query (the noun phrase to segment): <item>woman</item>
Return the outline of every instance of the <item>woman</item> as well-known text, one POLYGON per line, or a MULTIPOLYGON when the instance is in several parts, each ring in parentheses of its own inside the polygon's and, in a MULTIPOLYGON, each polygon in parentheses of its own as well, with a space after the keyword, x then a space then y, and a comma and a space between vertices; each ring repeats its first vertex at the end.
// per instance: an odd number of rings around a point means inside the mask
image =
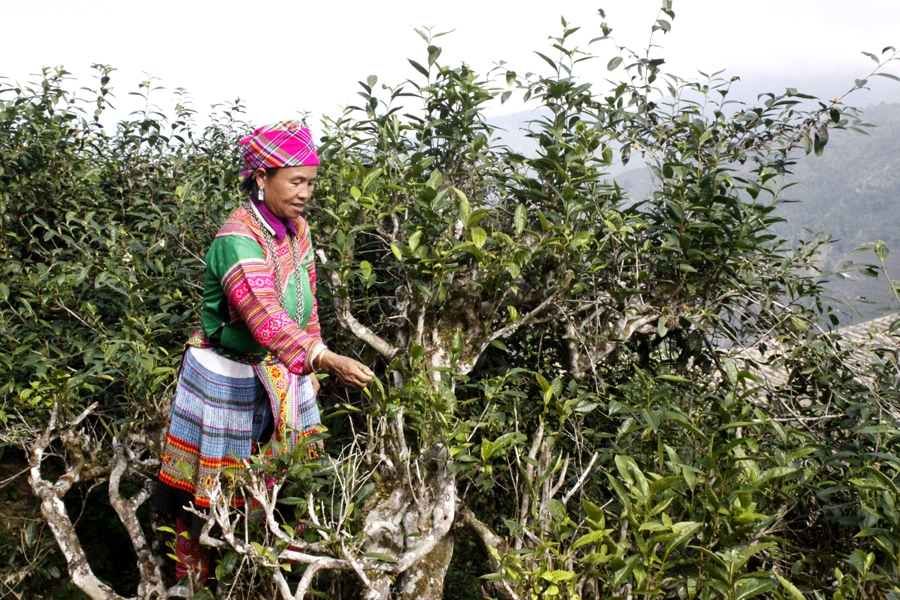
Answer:
MULTIPOLYGON (((205 581, 208 570, 208 551, 199 545, 199 533, 204 521, 182 508, 191 503, 198 509, 209 508, 211 492, 224 468, 240 473, 255 444, 273 439, 286 444, 290 452, 298 442, 298 437, 317 432, 320 419, 315 397, 318 387, 315 370, 331 372, 352 388, 361 389, 372 379, 372 372, 358 361, 329 351, 321 339, 317 310, 315 266, 308 225, 301 215, 314 190, 319 162, 309 130, 296 121, 286 121, 257 129, 253 135, 241 141, 246 165, 242 187, 250 199, 234 211, 218 232, 208 252, 201 318, 202 328, 188 340, 171 413, 154 502, 157 511, 174 515, 179 535, 176 539, 176 574, 183 579, 192 569, 205 581)), ((236 498, 232 506, 243 506, 243 499, 236 498)))

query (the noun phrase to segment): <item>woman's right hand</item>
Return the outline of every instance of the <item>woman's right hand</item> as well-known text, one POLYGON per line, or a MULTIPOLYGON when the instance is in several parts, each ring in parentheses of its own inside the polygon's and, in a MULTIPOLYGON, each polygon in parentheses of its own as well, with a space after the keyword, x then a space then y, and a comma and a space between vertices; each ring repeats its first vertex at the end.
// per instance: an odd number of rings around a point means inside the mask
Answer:
POLYGON ((335 375, 346 385, 355 389, 361 389, 365 387, 373 377, 374 373, 366 366, 358 361, 349 357, 337 354, 329 350, 325 350, 318 358, 316 362, 319 370, 327 371, 335 375))

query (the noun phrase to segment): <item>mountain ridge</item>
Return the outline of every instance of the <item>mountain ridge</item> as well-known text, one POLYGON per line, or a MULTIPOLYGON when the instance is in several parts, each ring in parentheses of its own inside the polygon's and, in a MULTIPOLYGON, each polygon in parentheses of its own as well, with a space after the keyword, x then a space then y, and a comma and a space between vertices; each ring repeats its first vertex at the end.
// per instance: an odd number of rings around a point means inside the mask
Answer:
MULTIPOLYGON (((833 130, 822 156, 796 154, 789 173, 782 181, 783 188, 775 214, 786 220, 773 228, 775 234, 795 244, 799 239, 810 240, 812 232, 830 234, 831 240, 819 255, 822 271, 837 272, 830 280, 829 286, 837 300, 857 303, 861 316, 849 309, 848 322, 880 315, 879 307, 897 303, 885 279, 866 277, 861 268, 843 268, 846 262, 877 264, 879 259, 871 252, 853 253, 856 249, 880 239, 890 250, 885 264, 892 279, 900 280, 900 103, 880 102, 860 111, 863 121, 874 126, 865 128, 868 135, 849 130, 833 130)), ((523 130, 528 121, 541 116, 527 111, 490 119, 490 123, 503 129, 496 135, 515 150, 528 154, 536 151, 536 145, 523 130)), ((609 178, 616 181, 627 196, 637 200, 648 198, 655 188, 649 169, 643 166, 635 168, 617 163, 610 168, 609 178)))

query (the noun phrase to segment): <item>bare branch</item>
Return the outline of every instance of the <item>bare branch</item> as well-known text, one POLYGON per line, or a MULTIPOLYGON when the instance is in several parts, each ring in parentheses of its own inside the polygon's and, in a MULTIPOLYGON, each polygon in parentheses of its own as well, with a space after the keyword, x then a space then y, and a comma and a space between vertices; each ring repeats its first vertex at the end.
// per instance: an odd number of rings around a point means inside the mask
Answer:
MULTIPOLYGON (((362 324, 351 314, 348 303, 340 298, 335 293, 333 297, 336 316, 341 325, 361 340, 367 343, 387 360, 390 360, 399 353, 399 349, 395 347, 362 324)), ((331 271, 330 276, 333 285, 337 287, 341 285, 340 278, 336 271, 331 271)), ((324 250, 318 249, 316 253, 324 264, 329 262, 324 250)))
POLYGON ((529 489, 523 495, 518 522, 525 526, 528 522, 528 516, 530 508, 531 496, 533 491, 534 471, 535 460, 543 440, 544 428, 544 422, 541 421, 535 434, 531 447, 529 451, 527 464, 524 471, 526 485, 529 489))
POLYGON ((58 306, 67 312, 77 320, 93 331, 100 336, 100 332, 93 326, 84 320, 81 316, 74 312, 64 304, 61 300, 57 298, 56 302, 57 306, 58 306))
POLYGON ((312 583, 314 578, 318 571, 326 566, 320 561, 309 564, 298 586, 294 599, 297 600, 303 600, 312 583))
POLYGON ((590 462, 578 480, 563 498, 563 504, 567 504, 573 495, 581 488, 592 469, 600 454, 595 451, 590 462))
POLYGON ((404 413, 403 406, 401 405, 392 419, 392 424, 397 442, 399 455, 398 458, 400 463, 409 463, 410 459, 410 451, 406 443, 404 431, 404 413))
MULTIPOLYGON (((53 439, 59 413, 59 404, 54 400, 49 421, 44 433, 31 445, 29 459, 30 469, 29 482, 35 495, 40 501, 41 512, 55 538, 60 549, 67 562, 68 570, 73 583, 93 600, 126 600, 97 578, 88 564, 86 556, 59 493, 60 490, 68 490, 71 484, 60 486, 52 484, 42 477, 41 467, 45 451, 53 439)), ((97 404, 92 404, 70 426, 76 426, 97 404)), ((80 473, 75 472, 71 475, 76 482, 80 473)))
POLYGON ((94 402, 87 407, 74 419, 73 419, 69 425, 70 429, 76 427, 96 409, 98 405, 98 402, 94 402))
POLYGON ((566 456, 559 476, 555 485, 551 489, 548 497, 548 501, 557 495, 557 494, 564 484, 567 473, 570 460, 570 456, 566 456))
MULTIPOLYGON (((468 506, 460 505, 460 522, 468 527, 487 545, 496 550, 498 554, 504 554, 508 549, 508 544, 506 540, 498 535, 486 524, 479 520, 468 506)), ((499 562, 493 555, 489 554, 489 559, 494 570, 498 570, 500 566, 499 562)))
POLYGON ((121 480, 128 466, 124 445, 114 441, 114 454, 112 460, 108 491, 110 502, 131 539, 137 558, 137 565, 140 576, 140 582, 138 586, 138 597, 147 598, 154 596, 162 597, 165 593, 161 571, 137 517, 137 509, 149 497, 153 485, 150 479, 145 479, 143 488, 135 495, 126 501, 119 492, 121 480))
MULTIPOLYGON (((467 526, 481 539, 483 543, 493 549, 497 555, 504 555, 509 549, 507 541, 499 536, 487 525, 479 520, 469 508, 463 505, 461 508, 461 517, 460 521, 467 526)), ((506 582, 501 581, 502 589, 494 589, 506 600, 517 600, 518 597, 506 582)), ((496 573, 500 573, 501 566, 500 562, 492 552, 488 552, 489 560, 492 570, 496 573)))
POLYGON ((305 592, 301 595, 298 587, 298 596, 292 595, 288 583, 285 578, 280 569, 274 571, 273 577, 277 588, 283 600, 292 600, 293 598, 297 598, 301 600, 305 597, 305 592))
POLYGON ((353 570, 367 588, 371 588, 371 582, 366 575, 360 562, 356 560, 347 552, 343 542, 341 543, 342 553, 344 554, 346 562, 350 565, 353 570))
POLYGON ((531 322, 537 317, 551 304, 559 299, 567 288, 567 282, 563 282, 551 295, 546 298, 536 307, 521 318, 493 332, 481 346, 476 356, 480 356, 489 345, 491 341, 496 340, 515 331, 519 328, 531 322))

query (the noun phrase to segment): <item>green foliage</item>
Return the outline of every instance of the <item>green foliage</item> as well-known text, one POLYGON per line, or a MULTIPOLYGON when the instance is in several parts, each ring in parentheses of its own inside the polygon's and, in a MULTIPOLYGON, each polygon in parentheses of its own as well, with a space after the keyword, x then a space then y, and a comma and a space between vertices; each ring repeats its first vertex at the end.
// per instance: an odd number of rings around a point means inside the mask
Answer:
MULTIPOLYGON (((199 131, 193 124, 193 112, 184 93, 171 119, 149 103, 153 82, 145 82, 138 91, 147 101, 147 108, 107 131, 98 120, 112 95, 110 84, 112 68, 96 65, 98 89, 70 91, 64 70, 45 70, 42 81, 23 88, 0 82, 0 309, 0 420, 5 426, 2 444, 27 444, 45 426, 50 404, 58 400, 66 414, 73 416, 95 401, 101 404, 90 424, 105 440, 129 430, 157 435, 166 417, 168 397, 174 383, 184 338, 193 327, 203 272, 203 256, 218 223, 237 199, 234 141, 247 127, 239 120, 241 106, 226 107, 212 116, 212 124, 199 131)), ((110 449, 102 443, 92 458, 107 461, 110 449)), ((78 506, 72 514, 86 513, 85 521, 99 511, 78 506)), ((30 577, 33 592, 39 588, 39 577, 30 577)))
MULTIPOLYGON (((215 228, 195 225, 220 221, 236 198, 233 140, 242 124, 234 119, 241 107, 228 108, 197 136, 191 128, 192 109, 180 103, 171 122, 152 106, 108 132, 89 116, 89 107, 104 107, 109 95, 110 68, 97 66, 100 90, 82 90, 83 99, 65 89, 65 71, 46 71, 40 86, 20 88, 0 87, 0 194, 2 273, 0 354, 8 377, 2 382, 3 414, 20 411, 27 418, 42 415, 54 396, 76 413, 89 401, 101 400, 115 419, 135 411, 122 408, 150 403, 158 405, 171 385, 177 363, 177 350, 191 326, 203 267, 201 257, 215 228)), ((146 83, 141 94, 149 96, 152 83, 146 83)))
POLYGON ((387 371, 402 371, 402 383, 385 394, 396 401, 374 404, 374 418, 403 413, 422 454, 436 441, 447 446, 467 503, 501 535, 504 547, 489 547, 495 566, 486 577, 499 597, 617 597, 651 595, 709 598, 796 594, 860 584, 884 593, 897 590, 893 525, 881 530, 883 553, 863 570, 835 577, 835 568, 865 547, 865 518, 885 519, 849 482, 853 473, 883 471, 881 461, 896 461, 896 398, 892 385, 896 353, 886 350, 873 377, 864 379, 839 333, 817 334, 814 324, 830 314, 812 263, 825 240, 790 247, 773 234, 782 178, 807 139, 820 155, 830 130, 856 124, 853 108, 821 103, 794 90, 760 96, 760 105, 744 108, 728 101, 732 81, 712 76, 699 84, 660 74, 661 59, 624 54, 610 69, 624 64, 632 78, 601 97, 574 75, 580 63, 592 58, 568 42, 575 30, 563 25, 548 75, 504 76, 540 107, 530 130, 539 147, 534 157, 521 156, 491 142, 494 133, 476 108, 502 87, 429 58, 421 76, 374 97, 374 77, 363 85, 365 104, 328 123, 318 241, 332 259, 340 301, 369 329, 398 348, 387 371), (604 173, 618 151, 623 161, 640 152, 654 175, 653 193, 637 204, 604 173), (662 80, 663 99, 650 95, 662 80))
MULTIPOLYGON (((486 592, 498 597, 629 598, 637 596, 746 599, 760 597, 872 598, 899 594, 897 346, 876 350, 862 369, 841 333, 816 326, 830 314, 812 264, 824 241, 788 245, 772 234, 783 176, 807 141, 816 155, 825 150, 830 130, 854 125, 855 111, 839 103, 820 103, 794 90, 762 96, 755 107, 730 103, 731 80, 712 75, 697 83, 662 73, 663 59, 617 47, 598 64, 625 72, 624 81, 599 92, 577 74, 597 60, 575 43, 577 30, 564 22, 545 73, 519 75, 505 67, 487 76, 440 63, 439 35, 423 29, 427 57, 411 62, 415 78, 378 89, 376 76, 361 82, 363 103, 324 123, 319 184, 311 217, 321 270, 319 300, 329 345, 362 356, 380 375, 366 392, 337 400, 328 416, 332 460, 310 461, 283 455, 254 460, 250 473, 278 483, 288 528, 303 520, 336 557, 365 552, 364 518, 391 489, 449 468, 473 538, 484 544, 486 564, 447 596, 482 574, 486 592), (499 144, 482 110, 514 90, 537 108, 528 135, 538 144, 535 156, 520 155, 499 144), (637 203, 607 172, 612 162, 640 154, 655 176, 653 192, 637 203)), ((244 129, 238 105, 224 109, 198 134, 182 104, 171 121, 152 106, 106 133, 87 110, 107 103, 109 68, 99 67, 100 87, 87 102, 64 90, 64 72, 49 72, 35 88, 0 87, 0 187, 3 265, 0 280, 0 357, 10 375, 2 387, 6 426, 24 439, 39 429, 51 398, 73 415, 98 400, 98 461, 108 460, 108 438, 158 429, 175 375, 178 349, 193 326, 204 248, 237 196, 234 145, 244 129)), ((284 542, 260 532, 250 546, 269 565, 247 577, 266 582, 284 542)), ((221 578, 233 585, 244 563, 226 551, 216 567, 221 578)), ((668 2, 652 30, 667 33, 674 15, 668 2)), ((398 558, 380 550, 357 556, 390 564, 398 558)))
MULTIPOLYGON (((772 215, 785 220, 773 226, 771 232, 792 242, 814 239, 814 232, 829 236, 829 243, 821 247, 818 265, 822 271, 833 273, 826 286, 840 301, 852 301, 865 319, 883 315, 883 307, 893 305, 893 296, 889 288, 865 268, 875 259, 870 255, 852 252, 875 239, 884 240, 892 249, 899 246, 900 217, 895 200, 900 190, 900 175, 893 165, 896 159, 895 141, 900 133, 900 106, 893 104, 871 105, 861 113, 866 122, 865 135, 853 130, 835 131, 830 134, 827 150, 821 157, 799 155, 794 157, 783 180, 778 204, 772 215), (862 296, 874 304, 857 301, 862 296)), ((656 188, 651 169, 642 168, 620 175, 617 179, 636 199, 650 196, 656 188)), ((891 255, 887 269, 894 277, 898 271, 897 256, 891 255)), ((748 170, 745 164, 737 173, 748 170)))

